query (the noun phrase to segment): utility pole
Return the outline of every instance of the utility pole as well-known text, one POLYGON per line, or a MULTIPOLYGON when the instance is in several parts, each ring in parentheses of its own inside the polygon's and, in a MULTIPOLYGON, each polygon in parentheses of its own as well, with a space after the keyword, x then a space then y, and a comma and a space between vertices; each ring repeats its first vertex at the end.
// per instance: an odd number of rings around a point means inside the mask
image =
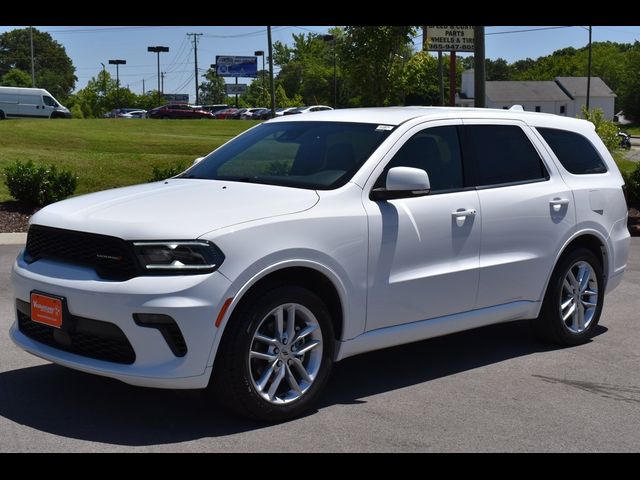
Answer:
POLYGON ((198 105, 199 103, 198 80, 198 62, 197 53, 198 41, 198 37, 204 35, 201 33, 187 33, 188 36, 193 36, 194 53, 195 67, 195 104, 198 105))
POLYGON ((275 117, 275 91, 274 87, 273 64, 273 54, 272 43, 271 26, 267 26, 268 41, 269 63, 269 69, 271 97, 271 113, 272 117, 275 117))
POLYGON ((485 84, 485 33, 484 26, 475 26, 474 31, 474 106, 478 108, 484 108, 486 99, 485 84))
POLYGON ((30 29, 30 42, 31 64, 32 87, 36 88, 35 79, 35 75, 34 56, 33 35, 33 26, 31 26, 30 29))
POLYGON ((145 84, 145 80, 143 77, 142 82, 142 95, 145 96, 146 94, 145 84))
POLYGON ((161 91, 163 94, 164 90, 164 80, 166 73, 167 72, 161 72, 161 91))
POLYGON ((169 47, 163 46, 149 46, 146 51, 150 52, 157 53, 157 80, 158 84, 157 88, 158 94, 162 94, 161 86, 160 71, 160 52, 169 52, 169 47))
POLYGON ((442 51, 438 51, 438 70, 439 86, 440 106, 445 106, 444 80, 443 75, 444 75, 443 70, 443 58, 442 51))
POLYGON ((455 106, 456 81, 456 51, 450 51, 450 61, 449 82, 450 86, 449 99, 449 103, 451 107, 455 106))
POLYGON ((592 57, 592 26, 589 26, 588 29, 589 33, 588 56, 588 70, 587 83, 586 104, 586 108, 589 112, 590 104, 590 87, 591 79, 592 57))
POLYGON ((265 60, 265 52, 261 50, 257 51, 254 51, 254 56, 261 56, 262 58, 262 73, 261 78, 262 76, 261 83, 262 83, 263 95, 265 95, 267 91, 266 83, 265 60))

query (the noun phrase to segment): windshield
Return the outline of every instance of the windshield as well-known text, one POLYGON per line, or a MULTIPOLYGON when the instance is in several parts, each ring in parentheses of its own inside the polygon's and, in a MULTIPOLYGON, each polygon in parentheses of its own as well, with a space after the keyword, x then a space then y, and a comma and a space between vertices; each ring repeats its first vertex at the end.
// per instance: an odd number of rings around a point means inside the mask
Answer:
POLYGON ((338 188, 348 181, 389 134, 391 130, 381 129, 375 124, 340 122, 279 122, 262 124, 250 130, 221 147, 184 173, 180 178, 191 178, 259 183, 322 190, 338 188))

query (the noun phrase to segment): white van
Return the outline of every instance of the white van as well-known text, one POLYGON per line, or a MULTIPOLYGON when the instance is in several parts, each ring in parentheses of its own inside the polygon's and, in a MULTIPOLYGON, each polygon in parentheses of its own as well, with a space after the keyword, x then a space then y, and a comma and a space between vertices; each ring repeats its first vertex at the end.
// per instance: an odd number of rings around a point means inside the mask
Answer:
POLYGON ((65 118, 71 118, 71 114, 69 110, 63 106, 45 89, 33 88, 5 87, 0 86, 0 120, 15 117, 24 117, 65 118))

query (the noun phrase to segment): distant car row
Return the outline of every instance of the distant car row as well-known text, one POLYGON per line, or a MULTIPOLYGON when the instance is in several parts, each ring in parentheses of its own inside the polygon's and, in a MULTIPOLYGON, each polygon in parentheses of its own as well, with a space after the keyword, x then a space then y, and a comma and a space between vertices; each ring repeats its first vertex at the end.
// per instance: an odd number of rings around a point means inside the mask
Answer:
MULTIPOLYGON (((107 118, 144 118, 167 119, 232 119, 255 120, 266 120, 272 117, 270 109, 262 107, 246 108, 234 108, 224 104, 216 105, 208 105, 196 106, 184 104, 168 104, 148 111, 140 109, 128 108, 115 109, 103 116, 107 118)), ((275 113, 276 116, 299 114, 325 110, 332 110, 331 107, 320 105, 309 106, 278 108, 275 113)))

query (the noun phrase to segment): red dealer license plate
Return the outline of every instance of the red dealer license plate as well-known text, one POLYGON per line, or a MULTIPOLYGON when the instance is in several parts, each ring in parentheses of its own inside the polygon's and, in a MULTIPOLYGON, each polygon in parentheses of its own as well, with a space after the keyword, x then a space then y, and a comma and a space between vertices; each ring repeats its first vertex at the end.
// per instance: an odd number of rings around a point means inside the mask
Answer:
POLYGON ((49 296, 37 293, 31 293, 31 317, 32 321, 48 325, 57 328, 61 328, 62 324, 63 316, 62 299, 49 296))

